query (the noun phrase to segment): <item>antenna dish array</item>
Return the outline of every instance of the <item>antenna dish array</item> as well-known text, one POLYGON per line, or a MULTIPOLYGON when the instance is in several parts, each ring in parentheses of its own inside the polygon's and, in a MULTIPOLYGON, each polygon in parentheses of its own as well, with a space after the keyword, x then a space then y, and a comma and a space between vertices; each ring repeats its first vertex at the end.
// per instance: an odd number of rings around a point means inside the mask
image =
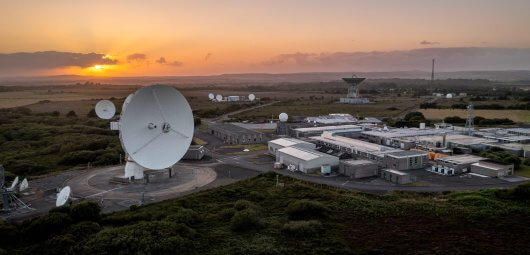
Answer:
POLYGON ((287 114, 283 112, 279 114, 279 118, 280 122, 286 122, 288 119, 288 114, 287 114))
POLYGON ((101 100, 96 104, 95 111, 96 113, 99 118, 104 119, 109 119, 113 117, 115 115, 116 111, 115 105, 110 101, 108 100, 101 100))
POLYGON ((24 178, 22 182, 20 183, 19 187, 19 191, 21 192, 29 188, 29 184, 27 180, 27 178, 24 178))
POLYGON ((216 98, 215 99, 220 102, 221 101, 223 100, 223 96, 220 94, 216 95, 216 98))
POLYGON ((213 93, 209 93, 208 96, 209 100, 214 100, 215 99, 215 95, 213 93))
POLYGON ((16 177, 13 181, 11 185, 8 189, 8 190, 13 191, 14 191, 16 186, 19 182, 19 178, 17 175, 16 177))
POLYGON ((64 205, 69 199, 71 194, 71 190, 69 186, 64 186, 66 187, 62 188, 60 192, 58 193, 56 201, 56 207, 59 207, 64 205))
POLYGON ((249 94, 248 98, 249 100, 250 101, 254 101, 256 98, 254 94, 249 94))

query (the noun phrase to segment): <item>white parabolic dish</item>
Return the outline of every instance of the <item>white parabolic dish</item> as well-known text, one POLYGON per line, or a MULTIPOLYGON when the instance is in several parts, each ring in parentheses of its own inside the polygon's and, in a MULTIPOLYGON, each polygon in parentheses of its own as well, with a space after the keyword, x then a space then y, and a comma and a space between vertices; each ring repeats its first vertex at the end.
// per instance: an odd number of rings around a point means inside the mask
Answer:
POLYGON ((209 99, 211 100, 215 99, 215 95, 213 93, 209 93, 208 96, 209 99))
POLYGON ((184 155, 188 149, 193 137, 194 125, 193 115, 189 104, 185 98, 179 91, 172 87, 161 85, 155 85, 139 89, 127 106, 126 110, 122 113, 120 121, 120 138, 123 148, 136 163, 148 169, 158 170, 170 167, 179 161, 184 155))
POLYGON ((255 99, 255 95, 253 94, 249 94, 248 98, 250 101, 254 101, 255 99))
POLYGON ((124 112, 128 104, 132 99, 132 97, 135 95, 133 94, 129 94, 124 101, 124 102, 122 106, 122 112, 124 112))
POLYGON ((222 101, 223 97, 223 96, 219 94, 216 96, 216 100, 218 101, 222 101))
POLYGON ((282 122, 286 122, 288 120, 288 116, 287 114, 282 112, 282 113, 279 114, 279 120, 282 122))
POLYGON ((112 118, 115 114, 116 110, 115 106, 111 101, 107 100, 101 100, 96 104, 95 111, 96 113, 99 118, 104 119, 108 119, 112 118))
POLYGON ((63 206, 68 200, 70 196, 71 192, 71 190, 69 186, 64 186, 66 187, 62 188, 58 195, 57 194, 56 205, 58 207, 63 206))

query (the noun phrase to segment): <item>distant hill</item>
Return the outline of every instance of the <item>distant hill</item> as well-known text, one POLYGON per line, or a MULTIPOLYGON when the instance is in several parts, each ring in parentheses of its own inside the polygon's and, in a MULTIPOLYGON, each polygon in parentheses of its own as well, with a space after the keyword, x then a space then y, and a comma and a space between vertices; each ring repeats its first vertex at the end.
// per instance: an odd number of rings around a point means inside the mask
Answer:
MULTIPOLYGON (((182 85, 232 85, 248 84, 252 85, 259 84, 297 83, 338 81, 343 77, 349 77, 353 74, 370 79, 385 79, 389 78, 410 79, 430 79, 430 72, 420 71, 400 71, 398 72, 320 72, 298 73, 254 73, 226 74, 206 76, 148 76, 126 77, 96 77, 69 75, 34 77, 22 77, 0 78, 0 85, 6 86, 17 85, 23 86, 40 85, 61 85, 90 82, 106 84, 125 85, 144 85, 158 83, 182 85)), ((530 70, 514 70, 512 71, 470 71, 448 72, 439 72, 435 73, 435 79, 486 79, 494 81, 509 81, 530 80, 530 70)))

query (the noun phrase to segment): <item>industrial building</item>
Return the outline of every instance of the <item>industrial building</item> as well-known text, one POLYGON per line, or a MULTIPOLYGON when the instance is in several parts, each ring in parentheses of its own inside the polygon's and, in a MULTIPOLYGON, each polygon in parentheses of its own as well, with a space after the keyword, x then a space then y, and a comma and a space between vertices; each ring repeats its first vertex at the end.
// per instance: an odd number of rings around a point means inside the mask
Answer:
POLYGON ((334 135, 330 132, 325 132, 320 136, 314 136, 309 138, 314 141, 315 141, 318 145, 345 152, 355 156, 376 161, 381 162, 385 154, 394 152, 403 151, 402 150, 380 145, 356 139, 334 135))
POLYGON ((441 135, 445 133, 451 132, 451 130, 440 129, 424 128, 393 128, 391 129, 384 129, 367 131, 363 131, 361 134, 362 137, 373 143, 384 145, 396 148, 407 149, 414 147, 414 138, 424 136, 441 135), (413 138, 413 139, 405 139, 407 138, 413 138))
POLYGON ((290 138, 281 138, 273 140, 272 140, 268 142, 268 152, 272 155, 277 156, 278 150, 287 147, 296 147, 308 149, 315 149, 316 145, 315 144, 304 141, 298 139, 290 138))
POLYGON ((299 138, 302 137, 306 137, 317 136, 321 135, 325 131, 333 132, 334 134, 349 137, 359 137, 359 136, 363 128, 357 125, 339 125, 337 126, 329 126, 309 127, 297 128, 293 129, 294 135, 299 138))
POLYGON ((485 145, 487 149, 492 148, 498 148, 519 157, 523 157, 524 155, 524 149, 525 145, 524 144, 516 143, 487 143, 483 145, 485 145))
POLYGON ((477 156, 467 154, 461 155, 445 157, 437 159, 435 164, 428 170, 432 172, 444 175, 452 175, 464 173, 469 172, 471 168, 471 165, 485 159, 485 158, 477 156))
POLYGON ((421 169, 426 167, 428 163, 428 153, 420 151, 408 150, 410 151, 400 151, 389 153, 384 155, 382 163, 382 167, 398 170, 404 170, 421 169))
POLYGON ((304 173, 311 173, 315 172, 320 171, 321 167, 329 165, 332 168, 336 168, 339 164, 339 158, 331 155, 312 150, 294 147, 284 147, 286 148, 279 149, 276 157, 276 161, 286 166, 292 165, 295 169, 304 173))
POLYGON ((205 153, 205 149, 204 146, 200 145, 190 145, 190 146, 185 154, 182 159, 189 160, 200 160, 204 157, 205 153))
POLYGON ((407 173, 398 170, 390 169, 382 169, 380 175, 381 178, 390 182, 398 184, 405 184, 410 183, 415 181, 415 177, 407 173))
POLYGON ((474 173, 491 177, 502 177, 506 176, 513 175, 514 171, 514 165, 512 164, 507 164, 499 162, 497 162, 489 160, 482 160, 480 161, 472 164, 471 167, 471 172, 474 173))
POLYGON ((253 144, 265 142, 263 133, 258 132, 253 130, 244 128, 233 124, 227 123, 221 123, 210 122, 208 125, 208 133, 217 137, 221 139, 224 143, 229 144, 253 144))
POLYGON ((530 128, 510 128, 505 130, 510 134, 525 136, 530 136, 530 128))
POLYGON ((339 174, 340 174, 354 178, 363 178, 367 177, 376 176, 378 173, 379 166, 376 162, 368 160, 355 160, 344 160, 340 161, 339 166, 339 174))

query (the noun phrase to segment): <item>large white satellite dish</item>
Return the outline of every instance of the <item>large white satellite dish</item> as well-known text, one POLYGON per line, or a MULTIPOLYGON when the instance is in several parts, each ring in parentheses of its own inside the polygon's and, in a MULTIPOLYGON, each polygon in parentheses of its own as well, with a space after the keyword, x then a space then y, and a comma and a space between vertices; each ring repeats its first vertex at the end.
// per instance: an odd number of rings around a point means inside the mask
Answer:
POLYGON ((211 100, 215 99, 215 95, 213 93, 209 93, 208 96, 209 99, 211 100))
POLYGON ((248 98, 250 101, 254 101, 256 97, 255 96, 254 94, 249 94, 248 98))
POLYGON ((221 94, 217 94, 219 95, 216 95, 216 100, 219 101, 219 102, 223 100, 223 96, 221 94))
POLYGON ((56 207, 59 207, 64 205, 68 200, 70 198, 71 190, 69 186, 64 186, 66 187, 62 188, 60 192, 58 193, 56 201, 56 207))
POLYGON ((115 114, 116 110, 115 106, 111 101, 107 100, 100 100, 96 105, 95 110, 98 117, 102 119, 108 119, 112 118, 115 114))
POLYGON ((135 95, 133 94, 129 94, 124 101, 124 102, 122 106, 122 112, 124 112, 128 104, 132 99, 132 97, 135 95))
POLYGON ((127 110, 122 113, 120 121, 120 139, 124 149, 132 160, 144 168, 156 170, 163 169, 170 167, 179 161, 184 155, 188 149, 193 137, 194 125, 193 116, 190 105, 185 98, 179 91, 172 87, 161 85, 155 85, 153 86, 145 87, 137 91, 132 99, 127 106, 127 110))
POLYGON ((27 180, 27 178, 24 178, 22 182, 20 183, 19 187, 19 191, 21 192, 29 188, 29 184, 27 180))
POLYGON ((288 115, 285 113, 283 112, 279 114, 279 120, 282 122, 286 122, 288 119, 288 115))
POLYGON ((16 177, 13 181, 10 187, 9 186, 9 190, 13 191, 18 183, 19 182, 19 178, 17 175, 16 177))

